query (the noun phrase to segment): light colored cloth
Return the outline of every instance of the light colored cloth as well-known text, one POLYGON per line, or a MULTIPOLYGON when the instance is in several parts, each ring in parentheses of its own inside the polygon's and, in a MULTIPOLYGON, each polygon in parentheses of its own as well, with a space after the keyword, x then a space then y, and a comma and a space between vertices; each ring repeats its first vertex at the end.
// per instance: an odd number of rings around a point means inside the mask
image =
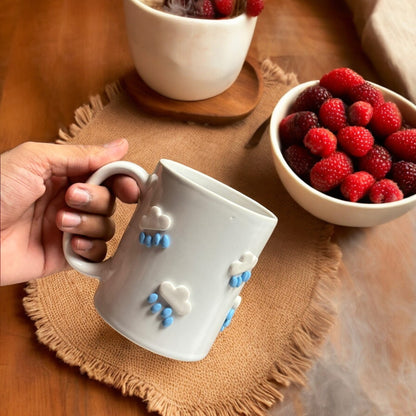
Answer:
MULTIPOLYGON (((117 137, 126 137, 131 144, 127 158, 151 172, 161 157, 173 159, 198 169, 248 195, 276 213, 279 223, 261 256, 250 280, 241 293, 243 300, 229 328, 220 334, 208 356, 197 363, 183 363, 158 356, 131 343, 106 325, 95 311, 92 298, 98 282, 73 271, 68 271, 29 283, 24 304, 27 312, 35 322, 39 341, 48 346, 66 363, 76 366, 90 377, 120 389, 123 394, 138 396, 147 402, 149 410, 165 415, 200 416, 263 415, 275 402, 283 400, 285 388, 291 384, 301 385, 305 382, 306 372, 319 352, 320 346, 333 322, 335 312, 331 305, 338 285, 337 273, 340 257, 339 247, 331 242, 333 227, 309 215, 292 200, 278 179, 273 163, 268 140, 265 136, 258 146, 247 150, 245 145, 258 126, 269 116, 274 106, 283 93, 296 84, 296 79, 283 73, 280 68, 268 61, 262 66, 266 83, 263 96, 257 108, 246 119, 231 125, 218 127, 189 124, 150 116, 142 113, 123 91, 113 87, 106 91, 110 102, 106 105, 97 97, 76 112, 76 123, 71 126, 69 134, 61 134, 65 142, 89 144, 106 142, 117 137)), ((113 250, 132 213, 132 207, 120 203, 115 214, 117 235, 109 249, 113 250)))
POLYGON ((376 70, 380 75, 386 86, 403 95, 412 101, 416 103, 416 0, 402 0, 398 1, 386 0, 345 0, 354 14, 354 21, 362 42, 362 47, 373 63, 376 70))

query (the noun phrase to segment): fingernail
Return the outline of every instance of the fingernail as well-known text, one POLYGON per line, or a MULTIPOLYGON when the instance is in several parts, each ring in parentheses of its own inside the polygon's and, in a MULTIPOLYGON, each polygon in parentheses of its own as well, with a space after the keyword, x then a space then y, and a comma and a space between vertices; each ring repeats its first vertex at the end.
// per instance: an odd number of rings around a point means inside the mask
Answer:
POLYGON ((103 146, 107 148, 108 148, 118 147, 122 145, 127 141, 125 140, 127 139, 121 138, 105 144, 103 146))
POLYGON ((81 216, 75 213, 69 212, 64 212, 62 216, 62 226, 66 228, 72 228, 77 226, 81 224, 81 216))
POLYGON ((71 206, 84 206, 88 204, 91 200, 91 196, 89 192, 83 189, 75 188, 72 192, 70 196, 70 202, 71 206))

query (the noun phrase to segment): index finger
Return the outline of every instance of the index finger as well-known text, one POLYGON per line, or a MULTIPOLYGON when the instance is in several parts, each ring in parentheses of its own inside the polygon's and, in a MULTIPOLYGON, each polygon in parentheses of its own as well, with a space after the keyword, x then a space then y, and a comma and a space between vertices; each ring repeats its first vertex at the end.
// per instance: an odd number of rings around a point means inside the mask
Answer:
POLYGON ((136 181, 132 178, 128 176, 122 175, 116 175, 106 181, 106 185, 110 187, 113 191, 117 198, 119 198, 122 202, 127 203, 137 203, 140 196, 140 189, 136 181))

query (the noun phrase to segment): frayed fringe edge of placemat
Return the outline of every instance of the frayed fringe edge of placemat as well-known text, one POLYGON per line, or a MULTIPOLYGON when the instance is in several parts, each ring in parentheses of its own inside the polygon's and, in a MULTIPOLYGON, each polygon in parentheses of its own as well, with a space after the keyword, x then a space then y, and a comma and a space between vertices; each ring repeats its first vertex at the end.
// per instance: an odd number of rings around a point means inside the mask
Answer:
POLYGON ((104 109, 106 103, 110 102, 120 95, 123 91, 120 81, 116 81, 116 82, 109 84, 105 87, 104 94, 91 96, 89 98, 89 103, 83 105, 76 109, 74 115, 74 123, 71 124, 68 129, 60 129, 58 135, 59 136, 55 143, 61 144, 65 144, 78 134, 96 115, 104 109))
MULTIPOLYGON (((56 353, 57 357, 69 365, 79 367, 82 374, 86 374, 91 378, 119 389, 123 395, 136 396, 145 401, 150 412, 157 412, 165 416, 187 415, 198 416, 230 416, 231 414, 264 416, 267 410, 277 402, 283 401, 284 395, 281 390, 293 384, 300 386, 305 386, 308 371, 319 354, 321 344, 335 320, 337 313, 335 303, 335 292, 339 283, 337 272, 341 257, 341 251, 337 245, 328 241, 328 236, 319 241, 319 250, 324 253, 324 258, 328 265, 323 270, 321 265, 316 265, 316 270, 320 270, 320 275, 316 276, 316 285, 309 306, 293 330, 293 334, 284 356, 280 357, 280 363, 274 363, 268 375, 255 388, 244 395, 226 403, 191 409, 166 397, 144 381, 123 371, 75 349, 73 345, 69 345, 54 331, 43 311, 43 306, 38 296, 36 281, 30 282, 26 287, 27 296, 22 301, 27 314, 35 322, 37 339, 56 353)), ((89 102, 76 110, 74 116, 75 122, 66 130, 60 129, 58 143, 65 144, 74 137, 105 107, 105 101, 110 102, 124 91, 119 81, 107 86, 103 95, 91 96, 89 102)), ((270 60, 262 61, 261 69, 266 83, 278 82, 287 85, 298 82, 295 73, 286 73, 270 60)), ((332 235, 333 225, 324 224, 323 235, 332 235)))
MULTIPOLYGON (((89 103, 80 106, 74 113, 74 123, 71 124, 68 129, 60 129, 56 143, 61 144, 65 144, 78 134, 105 106, 105 102, 110 102, 124 91, 119 80, 115 82, 107 85, 102 95, 89 96, 89 103)), ((260 68, 265 84, 269 85, 275 83, 280 83, 285 85, 289 85, 298 83, 297 77, 295 73, 286 73, 279 65, 275 64, 269 59, 265 59, 261 64, 260 68)))
POLYGON ((276 82, 284 84, 284 85, 297 84, 298 80, 296 74, 292 72, 287 73, 278 65, 274 63, 269 59, 265 59, 261 64, 261 71, 263 75, 264 83, 268 84, 276 82))

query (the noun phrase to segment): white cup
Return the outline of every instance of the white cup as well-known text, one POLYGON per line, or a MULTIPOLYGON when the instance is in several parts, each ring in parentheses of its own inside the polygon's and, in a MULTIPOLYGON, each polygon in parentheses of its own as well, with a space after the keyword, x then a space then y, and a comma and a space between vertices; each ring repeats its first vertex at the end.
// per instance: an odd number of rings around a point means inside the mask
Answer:
POLYGON ((254 33, 257 17, 250 17, 245 13, 233 18, 225 19, 206 19, 178 16, 149 7, 140 0, 124 0, 124 8, 128 39, 136 70, 144 82, 154 90, 164 96, 177 100, 192 101, 206 99, 222 93, 234 83, 241 71, 254 33))
POLYGON ((176 162, 162 159, 158 164, 153 174, 149 174, 139 166, 130 162, 116 162, 106 165, 93 174, 88 183, 99 184, 112 175, 125 174, 134 178, 140 186, 141 195, 136 209, 114 255, 103 262, 95 263, 87 261, 73 252, 70 245, 71 234, 64 233, 63 246, 67 261, 75 269, 89 276, 98 278, 100 282, 94 298, 95 307, 104 320, 117 331, 133 342, 157 354, 183 361, 198 361, 207 355, 218 334, 227 327, 241 300, 239 295, 242 288, 251 275, 251 271, 277 223, 275 215, 253 200, 217 180, 176 162))

